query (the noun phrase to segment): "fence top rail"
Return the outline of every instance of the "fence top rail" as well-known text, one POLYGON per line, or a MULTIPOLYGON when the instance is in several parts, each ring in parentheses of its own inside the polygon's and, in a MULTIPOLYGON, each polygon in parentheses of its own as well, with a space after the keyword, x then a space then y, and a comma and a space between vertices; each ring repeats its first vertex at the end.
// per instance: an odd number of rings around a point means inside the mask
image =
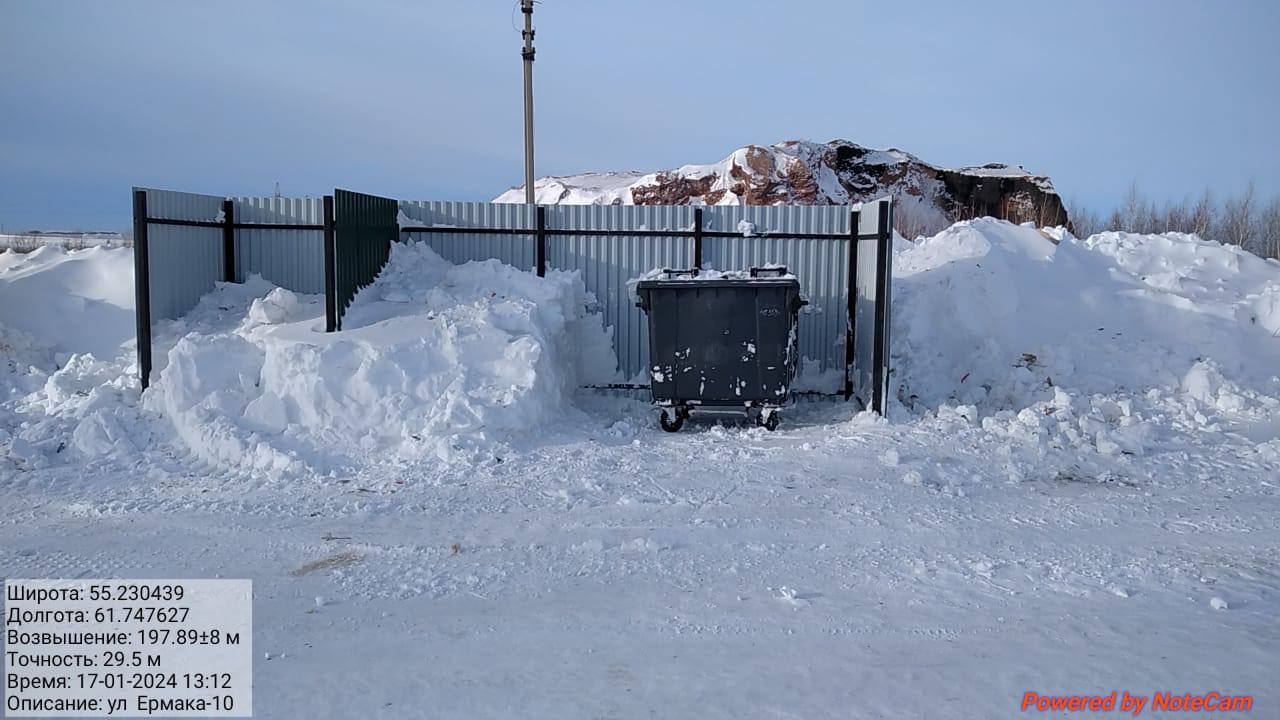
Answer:
MULTIPOLYGON (((229 224, 235 229, 301 230, 324 230, 324 224, 274 223, 252 222, 233 222, 229 224)), ((147 217, 141 220, 148 224, 198 227, 225 228, 228 223, 223 221, 185 220, 166 218, 147 217)))
MULTIPOLYGON (((850 233, 802 233, 782 231, 761 231, 748 234, 742 232, 707 230, 664 230, 642 229, 594 229, 548 228, 541 230, 530 228, 427 226, 401 226, 400 233, 418 233, 512 235, 536 235, 540 232, 546 235, 571 236, 624 236, 729 238, 748 237, 787 239, 833 239, 848 240, 850 233)), ((855 237, 859 240, 874 240, 880 237, 879 233, 861 233, 855 237)))

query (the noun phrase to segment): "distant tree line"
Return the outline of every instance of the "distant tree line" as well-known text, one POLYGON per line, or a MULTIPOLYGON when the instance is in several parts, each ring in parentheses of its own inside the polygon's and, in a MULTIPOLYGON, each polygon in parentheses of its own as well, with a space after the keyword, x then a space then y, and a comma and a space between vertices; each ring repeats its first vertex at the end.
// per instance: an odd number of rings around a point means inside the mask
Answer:
POLYGON ((1069 203, 1069 213, 1075 236, 1083 238, 1098 232, 1111 230, 1135 233, 1153 233, 1174 232, 1193 233, 1203 238, 1238 246, 1260 256, 1280 259, 1280 196, 1263 202, 1258 196, 1254 185, 1251 181, 1243 193, 1218 200, 1207 188, 1195 199, 1185 199, 1179 202, 1168 201, 1160 205, 1145 197, 1133 182, 1122 203, 1105 219, 1093 210, 1075 202, 1069 203))
POLYGON ((57 245, 66 250, 79 250, 99 246, 115 247, 120 246, 132 247, 132 232, 124 233, 119 236, 105 236, 101 234, 87 233, 81 234, 73 233, 43 234, 35 232, 18 234, 8 234, 0 233, 0 251, 11 250, 18 253, 28 253, 47 245, 57 245))

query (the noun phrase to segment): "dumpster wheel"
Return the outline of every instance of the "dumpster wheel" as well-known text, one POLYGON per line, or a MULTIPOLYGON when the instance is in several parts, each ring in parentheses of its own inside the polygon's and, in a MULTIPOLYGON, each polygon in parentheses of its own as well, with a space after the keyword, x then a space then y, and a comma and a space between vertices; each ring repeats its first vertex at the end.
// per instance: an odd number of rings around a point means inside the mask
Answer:
POLYGON ((672 416, 672 412, 665 408, 661 410, 659 419, 661 428, 665 431, 671 433, 678 432, 681 428, 685 419, 690 415, 687 409, 679 408, 674 410, 674 420, 672 416))
POLYGON ((764 408, 757 417, 757 423, 762 426, 767 430, 771 432, 775 431, 779 427, 780 421, 780 415, 775 408, 764 408))

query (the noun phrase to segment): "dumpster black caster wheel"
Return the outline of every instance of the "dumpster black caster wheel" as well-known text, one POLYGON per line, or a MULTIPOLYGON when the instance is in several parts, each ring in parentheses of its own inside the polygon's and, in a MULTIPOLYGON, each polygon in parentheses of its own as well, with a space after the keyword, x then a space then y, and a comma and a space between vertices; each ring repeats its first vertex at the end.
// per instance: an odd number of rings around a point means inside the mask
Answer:
POLYGON ((677 411, 674 416, 664 409, 660 415, 660 425, 663 430, 667 432, 673 433, 680 430, 687 415, 687 413, 677 411))
POLYGON ((758 424, 762 426, 767 430, 771 432, 775 431, 780 426, 780 416, 777 412, 773 412, 766 415, 762 414, 758 419, 758 424))

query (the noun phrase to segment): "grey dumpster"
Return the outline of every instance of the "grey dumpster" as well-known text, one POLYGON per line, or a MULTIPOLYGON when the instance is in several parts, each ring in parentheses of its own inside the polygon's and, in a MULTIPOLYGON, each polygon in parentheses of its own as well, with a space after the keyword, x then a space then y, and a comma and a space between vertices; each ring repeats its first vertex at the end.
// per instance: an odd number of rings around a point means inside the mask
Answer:
POLYGON ((788 275, 786 268, 754 268, 745 276, 699 276, 698 270, 664 270, 661 277, 637 282, 638 306, 648 314, 651 388, 654 402, 661 408, 660 421, 663 430, 676 432, 694 410, 740 411, 772 431, 779 423, 778 409, 788 401, 797 366, 798 344, 798 312, 803 303, 798 280, 788 275))

